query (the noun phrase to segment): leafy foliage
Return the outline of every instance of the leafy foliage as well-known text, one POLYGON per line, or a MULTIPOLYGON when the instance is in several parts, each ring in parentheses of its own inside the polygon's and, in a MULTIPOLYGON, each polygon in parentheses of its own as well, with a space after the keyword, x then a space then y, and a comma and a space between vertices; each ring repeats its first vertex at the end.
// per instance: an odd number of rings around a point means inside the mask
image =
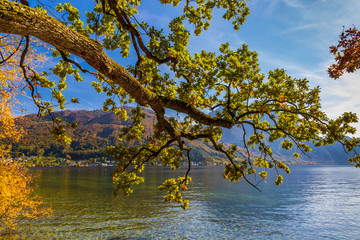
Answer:
POLYGON ((360 68, 360 31, 354 27, 355 28, 350 28, 342 32, 339 37, 339 41, 337 45, 330 47, 330 52, 334 55, 336 63, 331 65, 328 70, 329 76, 332 78, 336 79, 343 75, 344 71, 345 72, 351 73, 360 68))
MULTIPOLYGON (((182 157, 186 157, 189 169, 182 180, 169 179, 161 188, 169 190, 165 201, 175 201, 181 204, 186 203, 180 195, 182 186, 187 184, 191 168, 191 150, 185 143, 196 140, 203 140, 227 158, 228 164, 225 168, 224 177, 234 181, 242 179, 257 188, 249 176, 257 174, 256 168, 263 168, 259 177, 266 178, 268 169, 273 168, 278 172, 280 168, 286 173, 290 172, 287 166, 274 156, 269 143, 281 141, 281 147, 287 150, 296 149, 294 157, 311 152, 308 141, 318 147, 339 142, 351 153, 359 143, 360 139, 347 139, 346 134, 353 134, 357 130, 350 125, 359 120, 354 113, 346 113, 334 120, 328 118, 321 108, 319 95, 320 87, 310 88, 308 79, 294 79, 282 69, 275 69, 264 75, 259 68, 257 53, 250 50, 246 44, 235 50, 227 43, 219 44, 219 52, 209 52, 202 50, 193 54, 188 49, 189 39, 198 35, 209 28, 213 9, 218 8, 224 11, 223 18, 231 21, 236 31, 250 13, 245 1, 225 1, 207 0, 199 1, 161 0, 160 3, 182 8, 182 12, 171 20, 166 31, 137 20, 141 17, 140 0, 94 0, 93 11, 82 13, 69 3, 59 4, 56 8, 59 14, 67 16, 66 25, 51 17, 42 8, 35 9, 4 0, 0 0, 0 31, 10 33, 19 33, 33 35, 53 46, 53 61, 58 60, 51 73, 59 77, 56 83, 47 79, 46 74, 32 76, 31 83, 50 88, 53 97, 57 102, 60 109, 65 109, 66 100, 62 92, 66 89, 68 76, 72 76, 80 82, 83 74, 92 74, 96 79, 91 85, 100 93, 104 93, 109 97, 104 103, 103 111, 114 111, 119 117, 125 120, 128 116, 118 108, 122 105, 137 102, 139 106, 133 110, 130 118, 133 125, 123 127, 119 135, 120 142, 118 146, 110 146, 107 153, 117 161, 117 169, 113 177, 118 189, 127 194, 131 192, 131 185, 142 182, 141 173, 144 169, 145 164, 156 161, 175 169, 179 168, 182 157), (242 143, 247 153, 243 160, 236 163, 234 155, 237 151, 237 145, 227 146, 220 142, 223 127, 229 129, 235 127, 243 129, 242 143), (151 108, 155 113, 157 120, 152 133, 145 142, 141 140, 145 132, 142 122, 145 117, 144 108, 151 108), (125 69, 107 55, 107 51, 120 52, 124 58, 132 54, 137 57, 136 61, 125 69), (167 108, 184 114, 184 117, 174 117, 167 119, 164 115, 167 108), (89 71, 73 60, 74 55, 83 59, 92 67, 89 71), (254 160, 250 154, 250 148, 257 150, 261 155, 254 160), (24 16, 43 23, 52 23, 33 26, 24 16), (14 23, 14 28, 6 27, 4 21, 14 23), (208 115, 209 111, 217 111, 216 116, 208 115), (129 143, 137 142, 139 144, 124 144, 123 140, 129 143)), ((52 131, 57 140, 70 144, 70 140, 65 133, 66 126, 60 119, 56 119, 57 126, 52 131)), ((36 100, 41 114, 50 113, 55 109, 48 102, 36 100)), ((282 179, 280 171, 275 185, 282 184, 282 179)), ((350 160, 358 166, 359 158, 355 157, 350 160)))
POLYGON ((33 184, 34 178, 27 168, 16 163, 7 163, 0 161, 0 228, 0 232, 5 230, 6 233, 10 233, 15 230, 16 226, 22 221, 30 219, 35 219, 46 216, 50 216, 51 210, 50 208, 40 207, 42 200, 39 196, 33 194, 34 189, 33 184))
POLYGON ((21 66, 39 64, 44 59, 44 55, 37 54, 35 50, 25 46, 22 38, 16 36, 6 35, 0 35, 0 44, 1 48, 0 53, 1 58, 0 65, 0 159, 0 232, 10 233, 15 230, 18 223, 25 219, 32 219, 51 214, 49 209, 40 209, 39 206, 42 202, 40 197, 32 195, 33 189, 32 183, 34 179, 26 168, 14 162, 6 161, 6 158, 10 151, 12 142, 17 142, 24 133, 22 128, 15 126, 15 118, 13 115, 14 108, 18 102, 16 98, 24 93, 20 89, 25 85, 21 77, 23 73, 21 66), (20 51, 25 48, 29 50, 26 58, 20 51))
MULTIPOLYGON (((21 79, 21 69, 18 67, 20 59, 20 54, 21 40, 19 37, 6 35, 0 35, 1 56, 0 67, 0 136, 0 140, 2 144, 0 144, 0 158, 4 158, 6 154, 8 154, 11 148, 11 145, 6 143, 6 139, 11 139, 14 141, 18 141, 22 133, 22 128, 15 128, 13 113, 14 105, 18 102, 16 98, 21 94, 20 87, 25 84, 21 79)), ((34 54, 29 54, 30 62, 34 58, 34 54)))

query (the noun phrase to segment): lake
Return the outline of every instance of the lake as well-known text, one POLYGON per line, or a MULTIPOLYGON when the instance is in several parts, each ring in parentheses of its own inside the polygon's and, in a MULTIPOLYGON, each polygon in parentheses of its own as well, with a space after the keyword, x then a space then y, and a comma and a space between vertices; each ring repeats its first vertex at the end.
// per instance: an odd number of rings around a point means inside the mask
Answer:
POLYGON ((191 173, 193 180, 184 194, 185 198, 190 200, 189 209, 185 211, 175 205, 164 202, 162 198, 164 194, 156 188, 163 180, 175 173, 169 169, 154 167, 149 168, 145 174, 146 181, 138 187, 130 197, 119 196, 115 198, 112 193, 113 187, 110 178, 113 168, 56 168, 34 169, 39 176, 37 193, 43 197, 46 205, 52 205, 54 217, 21 225, 19 234, 4 239, 138 239, 337 239, 360 239, 360 170, 350 166, 291 166, 292 173, 284 177, 284 182, 279 188, 273 184, 274 176, 270 176, 267 182, 260 182, 261 193, 244 182, 231 183, 223 179, 221 175, 223 167, 198 167, 193 169, 191 173))

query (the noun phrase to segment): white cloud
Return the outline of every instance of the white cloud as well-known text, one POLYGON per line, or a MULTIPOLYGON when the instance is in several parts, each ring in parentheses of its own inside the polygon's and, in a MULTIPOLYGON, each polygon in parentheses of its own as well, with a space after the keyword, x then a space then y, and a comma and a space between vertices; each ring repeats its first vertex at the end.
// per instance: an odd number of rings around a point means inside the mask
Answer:
POLYGON ((250 6, 250 11, 261 11, 264 16, 268 16, 266 17, 272 16, 279 13, 277 13, 280 7, 287 7, 295 9, 300 9, 304 8, 304 3, 300 0, 253 0, 255 1, 251 1, 247 4, 250 6))
POLYGON ((324 88, 324 92, 326 92, 325 100, 323 104, 326 108, 330 115, 338 114, 345 111, 351 111, 360 114, 360 93, 359 95, 360 87, 360 72, 356 72, 351 74, 346 74, 338 80, 329 80, 329 84, 324 88))
MULTIPOLYGON (((346 74, 341 78, 337 80, 330 79, 327 74, 327 68, 333 61, 333 57, 329 52, 329 46, 336 44, 343 27, 348 28, 354 25, 360 28, 360 1, 356 0, 345 0, 341 1, 325 0, 301 1, 271 0, 258 1, 254 0, 252 4, 254 11, 258 17, 262 17, 269 22, 274 22, 280 26, 273 25, 274 29, 270 30, 278 34, 278 44, 274 38, 270 40, 279 46, 271 50, 267 47, 262 48, 259 57, 262 63, 268 67, 272 68, 277 67, 285 68, 289 74, 298 77, 305 77, 309 79, 312 86, 320 85, 321 89, 322 105, 325 112, 333 119, 346 111, 356 112, 360 116, 360 71, 352 74, 346 74), (281 52, 282 45, 286 46, 286 50, 281 52), (300 55, 302 51, 304 55, 300 55)), ((360 130, 360 124, 356 124, 357 128, 360 130)))

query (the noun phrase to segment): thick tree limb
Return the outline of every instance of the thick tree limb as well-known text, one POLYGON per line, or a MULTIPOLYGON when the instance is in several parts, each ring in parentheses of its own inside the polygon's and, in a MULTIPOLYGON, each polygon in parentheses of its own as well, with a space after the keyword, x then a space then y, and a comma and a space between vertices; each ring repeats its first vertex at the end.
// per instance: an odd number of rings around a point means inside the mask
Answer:
POLYGON ((26 36, 31 35, 36 37, 43 41, 48 43, 55 47, 73 54, 82 58, 90 65, 97 70, 120 85, 142 105, 154 99, 154 94, 143 88, 131 74, 126 71, 126 69, 108 57, 99 43, 69 28, 64 24, 49 16, 45 13, 41 13, 34 9, 11 1, 0 0, 0 32, 16 34, 26 36))
POLYGON ((82 58, 92 67, 120 86, 137 101, 140 105, 144 106, 148 105, 160 116, 164 114, 165 108, 169 108, 179 112, 185 113, 200 123, 228 128, 234 126, 234 122, 225 120, 220 118, 215 118, 204 113, 192 106, 178 100, 171 100, 165 97, 159 97, 154 93, 144 87, 122 66, 110 58, 104 51, 102 45, 98 42, 71 29, 64 24, 44 13, 24 5, 12 1, 0 0, 0 32, 21 35, 25 36, 30 35, 36 37, 60 50, 68 52, 82 58))

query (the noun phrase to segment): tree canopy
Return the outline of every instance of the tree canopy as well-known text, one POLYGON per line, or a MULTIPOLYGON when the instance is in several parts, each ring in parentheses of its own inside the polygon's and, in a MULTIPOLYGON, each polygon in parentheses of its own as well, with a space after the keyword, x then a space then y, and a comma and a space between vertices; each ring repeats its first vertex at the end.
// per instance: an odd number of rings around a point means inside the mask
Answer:
MULTIPOLYGON (((197 53, 191 53, 188 48, 190 38, 195 38, 210 27, 214 9, 222 9, 224 19, 230 21, 236 32, 250 13, 245 0, 233 1, 201 0, 160 0, 161 4, 181 8, 180 14, 171 20, 165 30, 138 20, 142 13, 139 9, 141 0, 94 0, 91 11, 81 12, 69 3, 59 3, 55 11, 49 10, 46 4, 36 7, 30 7, 26 0, 16 1, 0 0, 0 33, 22 35, 27 45, 31 40, 31 36, 51 46, 53 68, 40 73, 30 66, 23 67, 24 77, 41 115, 50 114, 55 110, 50 101, 41 99, 37 93, 37 88, 48 88, 60 109, 65 109, 66 100, 63 93, 70 78, 81 82, 83 77, 91 75, 97 78, 91 84, 99 93, 103 92, 108 96, 102 108, 106 111, 114 111, 122 120, 128 117, 119 106, 136 102, 139 106, 133 110, 131 117, 132 125, 121 129, 120 140, 124 140, 117 146, 109 146, 107 152, 117 161, 117 169, 113 176, 118 191, 122 191, 127 195, 132 192, 131 186, 145 181, 140 174, 148 162, 157 161, 174 169, 180 168, 180 160, 184 155, 188 161, 188 169, 183 177, 168 179, 159 188, 168 192, 164 200, 177 202, 185 209, 188 204, 181 195, 190 180, 191 160, 191 149, 187 147, 186 142, 200 140, 210 143, 214 149, 222 153, 229 160, 222 175, 231 181, 243 179, 256 188, 256 174, 261 179, 266 178, 268 169, 273 168, 278 172, 275 184, 280 185, 283 179, 280 172, 290 173, 289 167, 274 157, 269 144, 276 141, 286 150, 296 149, 295 157, 312 151, 307 143, 312 143, 317 147, 340 142, 346 151, 353 152, 360 141, 356 138, 347 138, 347 134, 354 134, 357 130, 350 125, 358 121, 357 116, 349 111, 336 119, 329 119, 321 109, 319 87, 311 88, 307 79, 297 79, 290 76, 282 69, 275 69, 265 74, 261 72, 256 52, 252 51, 244 44, 235 50, 227 43, 220 43, 217 51, 211 52, 200 49, 197 53), (243 130, 243 141, 228 148, 219 142, 223 128, 239 128, 243 130), (157 121, 151 136, 143 140, 144 128, 141 122, 144 108, 154 110, 157 121), (137 60, 127 67, 109 57, 110 52, 118 52, 123 59, 135 54, 137 60), (247 150, 247 158, 235 159, 234 155, 239 145, 247 150), (165 112, 169 108, 183 115, 179 117, 166 117, 165 112), (250 148, 260 152, 259 158, 251 158, 250 148), (74 60, 75 56, 84 60, 88 65, 81 65, 74 60)), ((67 126, 57 117, 51 131, 56 139, 65 143, 72 141, 66 135, 66 127, 76 127, 77 123, 67 126)), ((349 161, 360 167, 360 158, 355 154, 349 161)), ((78 98, 72 98, 70 102, 77 103, 78 98)), ((21 51, 26 58, 26 47, 21 51)))
POLYGON ((27 168, 15 162, 13 163, 0 161, 0 234, 9 234, 15 231, 16 227, 20 222, 32 219, 38 219, 38 218, 51 216, 51 208, 41 206, 42 202, 43 202, 40 196, 33 194, 34 188, 34 177, 27 168))
POLYGON ((16 97, 20 94, 19 87, 23 82, 20 76, 21 73, 17 67, 19 64, 19 56, 16 56, 16 50, 19 44, 16 44, 20 38, 11 36, 6 37, 2 36, 0 39, 1 50, 1 55, 2 59, 0 63, 1 70, 0 75, 0 141, 5 143, 0 145, 0 159, 4 158, 8 154, 10 150, 10 145, 6 143, 5 139, 12 139, 17 141, 21 135, 22 131, 20 128, 14 128, 14 119, 12 116, 13 108, 16 103, 16 97))
POLYGON ((336 79, 343 75, 345 71, 346 72, 351 73, 355 71, 360 68, 360 31, 354 27, 349 29, 345 30, 340 34, 338 44, 330 47, 330 51, 334 56, 336 62, 329 67, 328 72, 330 77, 336 79))
POLYGON ((50 212, 50 208, 42 208, 39 206, 42 202, 41 198, 33 193, 34 188, 33 183, 35 179, 31 174, 27 168, 15 162, 10 161, 7 157, 11 149, 11 142, 19 141, 24 132, 22 128, 18 126, 15 127, 15 117, 12 115, 18 101, 17 97, 23 94, 22 88, 24 84, 23 78, 21 76, 24 65, 30 66, 39 65, 44 58, 44 54, 37 54, 34 48, 27 46, 28 50, 26 60, 21 50, 24 49, 22 37, 11 35, 1 35, 0 42, 1 49, 0 70, 0 235, 10 233, 14 231, 19 222, 29 219, 35 219, 44 216, 49 216, 50 212))

